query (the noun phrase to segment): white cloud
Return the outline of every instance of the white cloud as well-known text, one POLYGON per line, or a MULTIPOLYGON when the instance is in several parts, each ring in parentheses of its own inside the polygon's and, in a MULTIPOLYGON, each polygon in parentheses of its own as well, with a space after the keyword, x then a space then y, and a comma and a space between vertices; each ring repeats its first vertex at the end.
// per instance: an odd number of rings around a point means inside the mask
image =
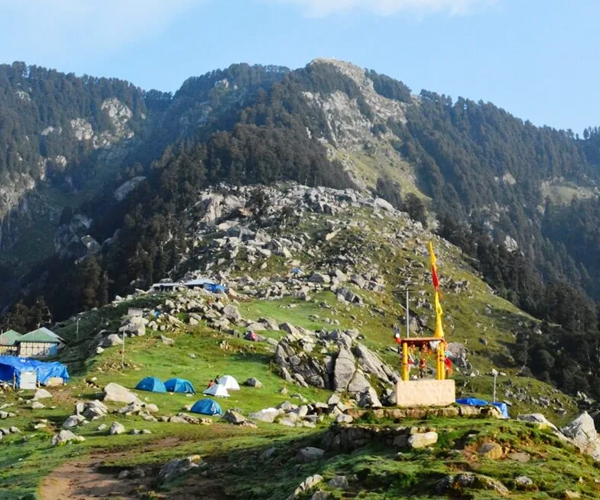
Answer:
POLYGON ((419 14, 442 12, 452 15, 471 13, 475 8, 489 5, 496 0, 266 0, 270 2, 297 5, 304 9, 306 13, 312 16, 326 16, 333 13, 355 10, 369 11, 382 16, 392 15, 404 11, 413 12, 419 14))
POLYGON ((50 54, 62 51, 74 55, 80 55, 86 52, 90 55, 109 54, 124 45, 153 37, 165 29, 179 16, 192 7, 201 4, 204 0, 0 0, 0 42, 6 49, 0 48, 0 55, 8 48, 11 53, 19 52, 25 54, 32 52, 50 54))

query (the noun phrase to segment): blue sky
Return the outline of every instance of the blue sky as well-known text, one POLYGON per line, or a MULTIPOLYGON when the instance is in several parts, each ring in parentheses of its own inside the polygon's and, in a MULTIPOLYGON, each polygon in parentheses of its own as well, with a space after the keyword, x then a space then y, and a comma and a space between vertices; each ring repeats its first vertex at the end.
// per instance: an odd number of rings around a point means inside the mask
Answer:
POLYGON ((146 89, 176 90, 186 78, 237 62, 279 64, 294 68, 303 66, 316 57, 336 57, 401 79, 416 93, 423 88, 450 95, 490 101, 535 124, 580 131, 588 125, 600 125, 600 95, 595 92, 600 75, 597 53, 600 48, 600 0, 128 0, 0 0, 0 62, 23 61, 64 71, 126 79, 146 89))

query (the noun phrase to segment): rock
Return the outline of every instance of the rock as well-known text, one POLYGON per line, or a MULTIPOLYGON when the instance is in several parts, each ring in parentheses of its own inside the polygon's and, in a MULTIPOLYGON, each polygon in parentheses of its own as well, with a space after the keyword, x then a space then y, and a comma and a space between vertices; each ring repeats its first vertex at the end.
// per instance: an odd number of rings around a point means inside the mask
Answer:
POLYGON ((383 407, 379 399, 375 390, 371 386, 367 390, 360 394, 358 401, 359 406, 363 408, 378 408, 383 407))
POLYGON ((569 438, 583 451, 587 449, 597 441, 598 437, 595 427, 593 418, 586 412, 584 412, 565 427, 561 429, 562 433, 569 438))
POLYGON ((363 277, 357 274, 353 274, 351 277, 350 281, 356 285, 360 288, 364 288, 367 282, 366 281, 363 277))
POLYGON ((543 414, 539 413, 530 414, 518 415, 516 419, 523 421, 537 424, 541 428, 548 428, 554 431, 558 431, 557 427, 549 421, 546 418, 543 414))
MULTIPOLYGON (((163 335, 160 335, 160 338, 163 344, 168 345, 174 345, 176 341, 163 335)), ((190 323, 191 325, 191 320, 190 323)))
POLYGON ((291 496, 289 496, 287 500, 293 500, 304 493, 310 490, 323 481, 323 477, 317 474, 309 477, 304 480, 298 487, 291 496))
POLYGON ((15 426, 11 426, 9 429, 10 433, 13 434, 21 434, 22 432, 19 428, 15 426))
POLYGON ((44 389, 37 389, 34 395, 33 400, 36 401, 43 399, 45 399, 52 398, 52 394, 46 390, 44 389))
POLYGON ((520 463, 527 463, 529 462, 531 458, 529 454, 525 452, 512 452, 507 455, 508 460, 509 459, 520 463))
POLYGON ((340 489, 345 490, 349 488, 349 484, 348 480, 346 476, 336 476, 328 482, 328 486, 333 489, 340 489))
POLYGON ((273 423, 277 417, 281 414, 280 410, 273 408, 267 408, 251 414, 249 416, 250 419, 269 423, 273 423))
POLYGON ((33 401, 30 406, 32 410, 44 409, 45 407, 45 405, 37 401, 33 401))
POLYGON ((195 456, 191 456, 181 459, 172 459, 163 466, 159 472, 159 480, 164 483, 168 482, 182 475, 191 470, 199 467, 197 462, 200 461, 200 457, 196 455, 195 456))
POLYGON ((279 424, 289 427, 296 427, 296 422, 289 418, 284 418, 279 421, 279 424))
POLYGON ((331 279, 329 275, 322 273, 317 272, 313 272, 309 278, 308 280, 313 283, 326 284, 330 283, 331 279))
POLYGON ((294 336, 300 336, 300 331, 299 333, 298 329, 288 322, 286 322, 279 325, 279 329, 286 332, 291 334, 294 336))
POLYGON ((354 419, 353 418, 351 415, 341 414, 339 414, 335 419, 336 422, 339 423, 344 423, 348 424, 352 423, 354 419))
POLYGON ((121 424, 117 422, 114 422, 111 426, 109 430, 109 434, 112 435, 117 435, 125 433, 126 431, 125 427, 121 424))
POLYGON ((240 425, 244 423, 247 419, 240 413, 232 410, 228 410, 224 415, 222 418, 225 421, 234 425, 240 425))
POLYGON ((408 446, 413 449, 420 449, 428 447, 434 445, 438 440, 438 434, 435 432, 428 432, 424 433, 420 433, 412 434, 408 439, 408 446))
POLYGON ((234 306, 232 305, 228 305, 223 309, 223 313, 227 319, 232 320, 230 321, 238 322, 242 320, 242 316, 238 309, 234 306))
POLYGON ((354 357, 351 351, 347 348, 343 346, 340 351, 335 361, 334 374, 334 389, 338 391, 343 391, 347 390, 348 386, 352 379, 356 370, 354 357))
POLYGON ((334 393, 334 394, 331 395, 327 402, 328 405, 336 405, 341 401, 339 395, 334 393))
POLYGON ((478 449, 478 453, 481 457, 486 458, 492 460, 500 460, 503 456, 503 449, 499 444, 495 443, 483 443, 478 449))
POLYGON ((354 375, 350 383, 347 388, 348 392, 354 395, 359 395, 372 388, 361 370, 357 370, 354 375))
POLYGON ((581 498, 581 494, 578 492, 567 490, 564 492, 564 496, 565 500, 574 500, 579 499, 581 498))
POLYGON ((124 344, 120 336, 114 333, 109 335, 102 341, 101 347, 106 348, 107 348, 124 344))
POLYGON ((110 382, 104 389, 103 394, 103 401, 109 401, 123 403, 142 403, 136 395, 125 388, 115 383, 110 382))
POLYGON ((63 430, 64 429, 70 429, 76 427, 82 423, 85 419, 83 416, 79 415, 73 415, 68 417, 62 425, 63 430))
POLYGON ((52 446, 57 446, 67 444, 72 442, 76 442, 83 441, 83 438, 74 434, 74 433, 68 430, 62 430, 52 438, 52 446))
POLYGON ((525 490, 533 488, 534 482, 527 476, 522 475, 524 476, 519 476, 515 478, 514 482, 516 487, 521 490, 525 490))
POLYGON ((168 417, 168 422, 172 423, 187 424, 189 423, 186 419, 180 416, 173 416, 169 418, 168 417))
POLYGON ((266 450, 260 455, 261 460, 265 460, 269 459, 276 453, 277 449, 275 448, 270 448, 266 450))
POLYGON ((302 463, 306 463, 315 461, 319 460, 324 456, 325 450, 319 448, 311 447, 307 447, 301 449, 296 456, 296 461, 302 463))
POLYGON ((320 490, 318 490, 311 496, 311 500, 326 500, 330 498, 331 494, 328 492, 320 490))
POLYGON ((102 424, 97 427, 97 431, 102 432, 106 431, 108 428, 109 427, 105 424, 102 424))
POLYGON ((395 209, 394 208, 389 202, 381 198, 375 198, 374 203, 374 207, 385 211, 393 213, 395 209))
POLYGON ((261 388, 263 387, 262 383, 257 379, 253 377, 246 379, 245 385, 250 387, 261 388))

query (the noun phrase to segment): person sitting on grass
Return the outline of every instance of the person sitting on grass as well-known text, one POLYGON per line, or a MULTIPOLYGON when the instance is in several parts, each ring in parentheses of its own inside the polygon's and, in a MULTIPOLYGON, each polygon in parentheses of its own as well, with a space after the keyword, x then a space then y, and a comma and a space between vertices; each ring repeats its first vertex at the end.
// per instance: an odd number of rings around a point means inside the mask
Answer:
POLYGON ((208 384, 207 388, 210 388, 214 386, 215 385, 214 380, 211 379, 208 384))

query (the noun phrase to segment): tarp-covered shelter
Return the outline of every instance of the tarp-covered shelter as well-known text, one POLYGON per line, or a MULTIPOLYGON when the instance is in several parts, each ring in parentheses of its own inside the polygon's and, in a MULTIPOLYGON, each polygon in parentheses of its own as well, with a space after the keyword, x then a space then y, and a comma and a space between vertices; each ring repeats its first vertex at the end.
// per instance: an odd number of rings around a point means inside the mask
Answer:
POLYGON ((222 385, 228 390, 240 390, 240 387, 237 381, 234 377, 229 375, 225 375, 218 380, 218 385, 222 385))
POLYGON ((222 407, 218 403, 208 398, 197 401, 191 408, 191 412, 200 414, 209 415, 223 415, 222 407))
POLYGON ((456 403, 463 405, 476 406, 494 406, 498 408, 504 418, 509 418, 508 407, 506 403, 497 402, 491 403, 487 401, 475 398, 462 398, 456 400, 456 403))
POLYGON ((151 392, 166 393, 167 391, 164 383, 159 379, 155 377, 146 377, 139 382, 135 388, 135 389, 145 391, 151 392))
POLYGON ((58 362, 47 362, 31 359, 12 356, 0 356, 0 380, 12 383, 15 379, 18 385, 20 381, 20 376, 22 372, 35 372, 38 382, 44 385, 48 382, 50 378, 60 378, 66 383, 69 379, 69 375, 66 366, 58 362))
POLYGON ((187 380, 179 378, 173 378, 168 380, 164 383, 165 387, 168 392, 182 393, 186 393, 195 394, 195 390, 191 382, 187 380))
POLYGON ((207 395, 211 395, 217 397, 230 397, 230 396, 225 386, 221 384, 216 384, 203 391, 203 394, 207 395))

